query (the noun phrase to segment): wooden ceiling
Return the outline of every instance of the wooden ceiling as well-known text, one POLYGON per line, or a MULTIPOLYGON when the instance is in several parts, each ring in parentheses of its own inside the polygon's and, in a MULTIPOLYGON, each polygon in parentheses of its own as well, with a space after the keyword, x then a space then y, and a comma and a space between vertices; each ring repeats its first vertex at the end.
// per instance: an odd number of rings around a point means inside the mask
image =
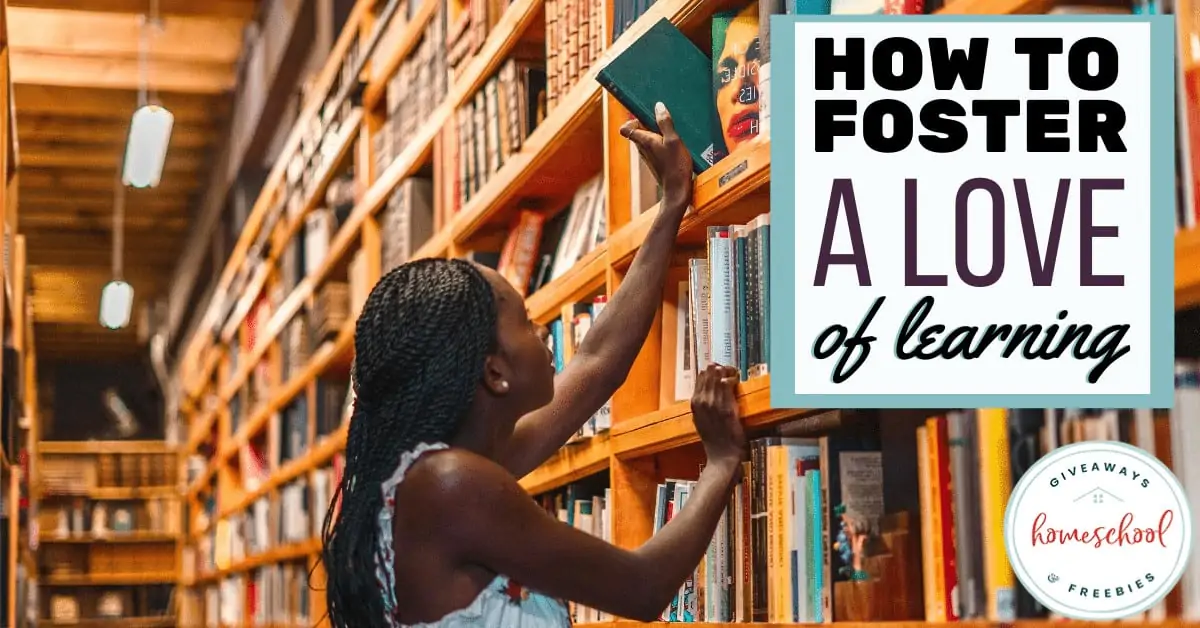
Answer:
MULTIPOLYGON (((19 231, 26 236, 39 355, 51 360, 118 358, 139 352, 134 324, 122 331, 105 330, 98 322, 100 288, 111 279, 114 188, 122 162, 130 117, 138 105, 140 25, 153 0, 9 0, 7 23, 16 110, 19 165, 19 231)), ((150 190, 127 190, 123 273, 136 292, 135 316, 142 303, 163 295, 186 237, 190 217, 217 153, 228 119, 244 25, 255 16, 255 0, 157 0, 163 29, 151 40, 147 78, 162 104, 174 113, 175 123, 161 184, 150 190)))

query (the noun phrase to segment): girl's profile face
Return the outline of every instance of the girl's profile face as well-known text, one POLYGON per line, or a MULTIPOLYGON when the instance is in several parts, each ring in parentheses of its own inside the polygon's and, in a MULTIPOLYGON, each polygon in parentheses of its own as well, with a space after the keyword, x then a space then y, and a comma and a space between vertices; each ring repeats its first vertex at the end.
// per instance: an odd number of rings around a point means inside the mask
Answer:
POLYGON ((523 299, 510 283, 494 270, 487 267, 480 268, 491 285, 496 296, 497 316, 497 354, 494 358, 495 366, 508 386, 506 393, 519 405, 522 414, 535 410, 550 403, 553 398, 555 373, 553 355, 546 343, 547 331, 545 327, 535 323, 530 319, 523 299))

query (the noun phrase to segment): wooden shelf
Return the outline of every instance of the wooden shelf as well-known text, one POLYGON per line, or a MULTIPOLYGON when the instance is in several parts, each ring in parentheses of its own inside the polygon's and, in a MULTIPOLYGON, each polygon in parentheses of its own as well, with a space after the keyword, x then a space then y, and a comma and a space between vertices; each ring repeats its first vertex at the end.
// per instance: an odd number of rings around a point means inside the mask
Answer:
POLYGON ((40 455, 86 455, 109 454, 170 454, 176 452, 175 448, 162 441, 42 441, 37 444, 37 450, 40 455))
MULTIPOLYGON (((612 434, 614 455, 625 457, 634 457, 647 455, 699 441, 692 422, 689 402, 679 402, 654 412, 624 421, 613 423, 612 434)), ((796 413, 796 410, 784 411, 772 410, 770 406, 770 376, 764 376, 741 383, 738 388, 739 409, 744 422, 749 426, 759 426, 779 419, 782 415, 796 413)))
POLYGON ((107 628, 111 627, 130 628, 166 628, 176 625, 176 618, 168 616, 160 617, 127 617, 107 619, 91 618, 86 618, 68 623, 56 622, 48 618, 41 619, 39 623, 49 626, 70 626, 74 628, 107 628))
POLYGON ((576 443, 568 444, 561 449, 544 464, 520 480, 520 485, 532 494, 542 493, 579 479, 602 471, 609 467, 609 458, 613 452, 610 434, 603 433, 576 443))
POLYGON ((344 449, 349 428, 344 424, 336 431, 323 438, 303 456, 286 462, 253 491, 249 491, 233 505, 221 511, 217 517, 223 518, 247 508, 256 500, 299 477, 305 473, 328 463, 338 453, 344 449))
POLYGON ((146 486, 144 487, 121 487, 93 488, 88 493, 89 498, 95 500, 131 500, 164 498, 178 495, 179 491, 177 486, 146 486))
POLYGON ((195 451, 211 434, 211 430, 217 419, 217 410, 208 410, 192 422, 189 431, 189 435, 183 451, 190 452, 195 451))
POLYGON ((43 577, 43 584, 47 586, 69 586, 73 587, 96 586, 129 586, 174 583, 178 577, 177 572, 164 572, 160 573, 104 574, 58 575, 47 575, 43 577))
POLYGON ((115 532, 105 535, 70 536, 66 537, 58 536, 51 533, 42 533, 39 537, 39 544, 138 544, 161 543, 174 543, 179 537, 174 534, 147 532, 115 532))
POLYGON ((572 268, 527 298, 527 308, 533 321, 543 324, 547 323, 560 315, 562 304, 577 302, 605 287, 609 262, 607 242, 599 245, 584 257, 572 268))
POLYGON ((247 572, 265 565, 302 559, 321 552, 322 545, 320 539, 310 539, 303 542, 278 546, 267 551, 243 559, 225 568, 219 569, 211 573, 198 575, 191 584, 215 581, 227 575, 247 572))
POLYGON ((127 501, 168 498, 179 495, 179 489, 175 486, 146 486, 144 487, 95 487, 76 493, 63 491, 59 492, 48 491, 43 493, 42 498, 47 500, 58 499, 85 498, 98 501, 127 501))

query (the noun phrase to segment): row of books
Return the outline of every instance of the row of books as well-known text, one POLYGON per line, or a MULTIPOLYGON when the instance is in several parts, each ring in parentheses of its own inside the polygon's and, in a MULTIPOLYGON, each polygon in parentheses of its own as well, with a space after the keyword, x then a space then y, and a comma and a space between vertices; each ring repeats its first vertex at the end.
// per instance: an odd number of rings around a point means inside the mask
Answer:
MULTIPOLYGON (((295 221, 304 221, 306 229, 310 218, 303 213, 312 196, 317 192, 317 185, 336 164, 334 159, 346 142, 354 141, 358 128, 351 124, 361 110, 348 98, 325 120, 321 118, 311 120, 297 152, 290 157, 287 170, 255 240, 249 248, 241 265, 227 289, 214 293, 213 298, 220 308, 210 332, 218 336, 229 322, 243 296, 266 260, 270 259, 281 231, 290 230, 295 221)), ((344 217, 353 206, 359 191, 354 185, 352 166, 348 166, 348 170, 327 187, 318 213, 326 212, 344 217)), ((277 254, 282 272, 298 281, 306 264, 302 253, 289 248, 302 235, 298 235, 281 245, 288 249, 277 254)), ((272 305, 277 307, 293 286, 286 286, 285 280, 269 296, 272 305)), ((321 215, 311 221, 328 221, 330 217, 321 215)), ((316 224, 311 227, 319 232, 324 225, 316 224)))
POLYGON ((207 628, 249 624, 252 617, 253 625, 309 625, 311 598, 308 570, 304 563, 298 561, 265 566, 249 574, 239 574, 228 577, 216 585, 205 587, 201 593, 183 592, 180 596, 178 619, 181 626, 203 626, 207 628))
POLYGON ((546 81, 544 62, 535 55, 523 55, 519 49, 513 52, 498 72, 487 80, 481 89, 457 109, 452 124, 447 127, 445 141, 453 156, 448 163, 456 164, 456 172, 450 173, 455 184, 444 189, 452 190, 451 207, 456 211, 468 203, 512 155, 520 151, 524 141, 544 118, 546 81))
MULTIPOLYGON (((320 537, 328 506, 345 461, 339 454, 332 463, 282 487, 277 499, 265 497, 255 501, 247 511, 231 515, 205 535, 197 548, 184 548, 184 580, 210 574, 219 566, 232 566, 277 548, 306 543, 320 537)), ((192 621, 189 625, 229 625, 228 618, 254 617, 257 624, 286 623, 290 621, 302 621, 308 611, 307 593, 297 595, 296 578, 307 584, 307 571, 293 573, 293 568, 304 564, 286 562, 265 565, 243 573, 237 572, 224 576, 214 583, 201 586, 206 606, 199 608, 199 593, 195 590, 181 592, 181 617, 188 616, 192 621)))
POLYGON ((44 496, 38 511, 39 528, 47 535, 59 538, 97 538, 144 533, 170 535, 178 533, 181 528, 180 515, 172 499, 151 499, 122 501, 110 500, 94 500, 80 497, 67 500, 44 496))
POLYGON ((253 625, 301 626, 310 625, 311 609, 311 590, 308 571, 303 562, 289 562, 265 566, 248 575, 233 576, 217 585, 205 587, 202 591, 180 591, 178 595, 178 625, 199 628, 218 628, 222 626, 250 624, 249 618, 253 618, 253 625))
MULTIPOLYGON (((659 619, 666 621, 691 622, 735 622, 820 623, 832 620, 832 582, 848 580, 847 565, 839 561, 835 545, 841 520, 850 516, 879 520, 882 516, 882 459, 877 432, 870 429, 814 438, 773 435, 752 440, 750 460, 743 465, 742 481, 736 486, 708 549, 697 568, 659 619), (855 483, 843 485, 841 478, 856 477, 855 483)), ((684 506, 696 483, 690 479, 667 479, 658 486, 654 530, 664 527, 684 506)))
MULTIPOLYGON (((547 344, 553 356, 556 373, 562 372, 582 344, 584 339, 607 303, 607 295, 600 295, 587 302, 569 304, 562 307, 561 316, 550 323, 547 344)), ((612 403, 610 399, 579 429, 570 442, 577 442, 607 431, 611 428, 612 403)))
POLYGON ((177 568, 174 538, 146 539, 133 545, 117 543, 97 542, 83 543, 69 542, 59 543, 49 539, 37 549, 37 573, 48 578, 88 576, 99 580, 107 576, 150 576, 160 581, 173 580, 177 568))
MULTIPOLYGON (((877 621, 925 620, 931 622, 1054 618, 1012 577, 1002 543, 984 543, 1002 536, 1004 496, 1037 459, 1058 446, 1088 440, 1118 440, 1151 451, 1176 471, 1192 502, 1200 495, 1200 472, 1185 454, 1196 446, 1200 412, 1200 362, 1184 360, 1177 365, 1177 404, 1171 412, 1099 410, 964 410, 928 416, 916 411, 876 412, 834 411, 785 423, 751 443, 751 455, 706 555, 661 617, 663 621, 814 623, 860 620, 866 611, 853 583, 860 579, 881 581, 893 600, 877 621), (914 567, 918 575, 909 582, 903 573, 914 567), (871 530, 858 543, 861 530, 871 530)), ((1192 566, 1167 601, 1145 614, 1148 621, 1176 615, 1191 620, 1200 616, 1200 566, 1192 566)), ((684 507, 695 482, 686 478, 668 478, 659 483, 653 526, 657 531, 684 507)))
POLYGON ((433 236, 435 220, 433 179, 413 176, 401 181, 377 216, 382 236, 381 275, 409 260, 418 249, 433 236))
POLYGON ((403 61, 397 71, 387 82, 385 102, 386 118, 373 139, 375 152, 375 171, 382 172, 409 145, 422 125, 447 96, 449 85, 449 69, 447 58, 445 13, 440 4, 426 27, 420 42, 410 56, 403 61))
POLYGON ((344 467, 343 458, 339 455, 331 465, 312 471, 280 487, 277 495, 268 495, 255 500, 243 511, 232 513, 208 527, 195 547, 185 547, 182 558, 184 563, 184 579, 207 576, 224 567, 233 566, 277 548, 309 542, 320 537, 326 513, 335 488, 344 467))
POLYGON ((544 212, 530 209, 520 211, 514 220, 499 256, 497 269, 522 296, 528 296, 564 274, 583 258, 607 239, 607 208, 603 178, 597 175, 580 186, 567 207, 548 219, 544 212))
MULTIPOLYGON (((98 622, 116 623, 127 618, 148 618, 167 617, 171 615, 171 585, 150 585, 148 586, 104 587, 69 589, 52 589, 52 593, 40 603, 44 606, 37 616, 47 623, 68 625, 98 622)), ((23 625, 18 618, 18 625, 23 625)))
POLYGON ((664 296, 662 338, 663 355, 661 387, 661 406, 690 400, 697 372, 707 364, 714 363, 737 367, 742 381, 768 374, 769 344, 769 247, 770 213, 763 213, 744 225, 714 226, 707 228, 705 256, 689 259, 687 266, 670 270, 664 296))
POLYGON ((604 48, 604 27, 606 4, 604 0, 547 0, 545 4, 546 60, 547 88, 547 109, 551 109, 587 72, 598 59, 604 48))
POLYGON ((511 0, 446 0, 448 10, 447 33, 448 60, 455 77, 461 74, 466 65, 479 53, 487 37, 497 25, 507 8, 511 4, 511 0))
MULTIPOLYGON (((563 523, 608 542, 613 543, 612 529, 611 490, 607 485, 605 478, 597 476, 567 486, 562 489, 538 496, 537 500, 540 506, 563 523)), ((569 603, 568 607, 571 619, 573 624, 603 622, 612 622, 615 618, 607 613, 575 603, 569 603)))
MULTIPOLYGON (((284 327, 277 341, 280 359, 278 368, 270 359, 259 360, 251 371, 245 385, 233 394, 227 406, 233 433, 237 433, 246 420, 264 404, 272 402, 279 387, 304 371, 312 357, 321 346, 335 339, 352 321, 365 298, 365 256, 360 253, 349 267, 350 281, 326 281, 317 288, 311 306, 300 310, 284 327)), ((236 377, 240 356, 250 354, 254 349, 254 334, 259 325, 265 323, 263 308, 254 308, 247 316, 246 323, 239 335, 242 343, 232 343, 230 349, 230 377, 236 377)), ((304 429, 305 422, 294 429, 304 429)), ((211 438, 216 438, 215 426, 211 438)))

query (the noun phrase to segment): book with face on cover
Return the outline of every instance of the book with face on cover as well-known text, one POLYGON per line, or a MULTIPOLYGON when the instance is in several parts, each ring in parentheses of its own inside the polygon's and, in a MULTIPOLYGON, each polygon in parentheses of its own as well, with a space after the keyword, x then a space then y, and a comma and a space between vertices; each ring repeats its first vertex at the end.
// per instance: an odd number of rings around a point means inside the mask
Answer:
POLYGON ((759 11, 759 0, 754 0, 741 8, 717 13, 712 18, 712 41, 715 108, 726 149, 732 153, 740 144, 760 135, 760 67, 761 57, 759 11))
POLYGON ((711 59, 665 18, 656 23, 644 34, 599 70, 596 80, 649 130, 659 133, 654 111, 655 103, 662 102, 671 114, 676 131, 692 156, 694 173, 703 172, 726 155, 726 148, 719 125, 713 95, 713 68, 711 59))

